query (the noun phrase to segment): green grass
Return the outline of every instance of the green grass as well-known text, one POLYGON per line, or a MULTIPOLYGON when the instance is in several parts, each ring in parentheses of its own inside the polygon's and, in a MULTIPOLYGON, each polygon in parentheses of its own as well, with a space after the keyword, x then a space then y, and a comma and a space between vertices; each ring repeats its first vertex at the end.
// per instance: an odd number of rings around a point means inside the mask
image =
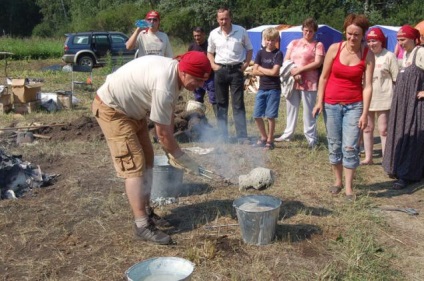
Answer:
MULTIPOLYGON (((381 241, 381 231, 389 227, 383 218, 371 210, 371 204, 377 199, 364 196, 366 190, 357 189, 363 196, 351 206, 328 196, 325 186, 331 181, 332 175, 328 163, 328 153, 323 143, 317 151, 308 151, 302 134, 301 111, 296 136, 292 142, 281 144, 282 147, 267 154, 267 165, 278 173, 278 180, 272 189, 267 190, 270 194, 283 198, 284 202, 299 202, 299 208, 293 207, 294 215, 280 221, 282 235, 281 240, 258 251, 254 248, 237 244, 231 246, 240 253, 228 257, 233 259, 232 266, 218 254, 223 252, 220 239, 203 239, 201 228, 183 235, 193 237, 193 243, 163 252, 154 247, 146 246, 143 251, 150 251, 157 255, 163 254, 184 256, 197 263, 197 276, 204 275, 204 280, 213 280, 212 275, 225 276, 221 280, 405 280, 393 265, 396 261, 395 252, 381 241), (298 242, 296 236, 306 229, 309 224, 323 231, 323 235, 316 234, 310 239, 298 242), (312 213, 318 207, 331 211, 329 215, 312 213), (244 269, 244 275, 234 269, 244 269), (280 269, 290 263, 291 268, 280 269)), ((43 92, 52 92, 59 89, 70 90, 71 74, 63 71, 41 71, 41 66, 60 63, 60 59, 56 58, 45 61, 26 60, 10 62, 10 77, 36 77, 44 79, 43 92)), ((84 88, 78 88, 75 95, 82 101, 75 110, 52 113, 40 112, 19 117, 11 114, 1 116, 0 127, 6 127, 13 123, 27 125, 33 122, 40 122, 45 124, 70 122, 82 115, 91 116, 90 105, 93 93, 84 88)), ((26 156, 34 153, 40 157, 59 158, 70 157, 76 153, 101 155, 95 150, 106 147, 104 143, 91 142, 81 143, 66 143, 47 142, 36 147, 26 146, 16 148, 15 152, 26 156)), ((119 213, 107 216, 111 217, 121 215, 120 221, 127 216, 127 206, 122 206, 119 188, 105 200, 105 213, 111 207, 119 213)), ((354 182, 359 186, 365 185, 374 179, 375 174, 364 169, 358 169, 354 182)), ((94 69, 93 83, 96 89, 102 85, 109 71, 107 67, 94 69)), ((85 176, 78 174, 68 179, 72 188, 65 190, 73 195, 80 193, 81 187, 77 178, 85 176)), ((281 134, 285 124, 285 100, 281 101, 280 114, 277 124, 276 135, 281 134)), ((130 259, 126 256, 113 253, 105 264, 117 267, 111 272, 119 272, 118 260, 130 259)), ((248 121, 252 113, 254 95, 247 92, 245 97, 248 121)), ((177 41, 172 41, 174 54, 178 55, 186 51, 187 44, 177 41)), ((85 191, 80 203, 86 208, 94 198, 90 191, 85 191)), ((201 211, 192 213, 190 220, 199 225, 203 224, 204 218, 201 211)), ((325 143, 325 130, 322 116, 318 122, 319 139, 325 143)), ((98 162, 92 164, 97 168, 101 166, 109 166, 109 155, 105 153, 98 162)), ((235 190, 216 190, 220 198, 231 198, 235 190)), ((253 137, 258 134, 254 122, 248 122, 249 135, 253 137)), ((120 244, 120 252, 133 251, 133 244, 125 248, 120 244)), ((185 99, 193 99, 192 93, 184 90, 183 95, 185 99)), ((218 214, 216 218, 219 225, 219 219, 225 218, 225 214, 218 214)), ((96 265, 94 261, 85 263, 88 267, 96 265)), ((215 194, 210 194, 202 201, 208 201, 215 194)), ((212 112, 207 102, 208 112, 211 117, 212 112)), ((231 108, 228 121, 232 122, 231 108)), ((214 126, 214 118, 210 117, 211 122, 214 126)), ((66 209, 72 208, 71 203, 66 209)), ((122 183, 116 182, 117 187, 122 183)), ((138 253, 137 258, 142 259, 138 253)))
MULTIPOLYGON (((51 38, 41 38, 37 37, 25 38, 12 38, 7 36, 5 37, 0 37, 0 51, 13 53, 13 55, 9 56, 8 59, 19 60, 39 59, 43 59, 60 58, 63 54, 63 47, 65 38, 59 38, 55 39, 51 38)), ((171 44, 173 49, 174 55, 178 55, 183 53, 187 51, 188 44, 177 38, 171 38, 171 44)))
POLYGON ((50 39, 34 37, 30 38, 21 39, 6 37, 0 37, 0 51, 5 52, 10 52, 14 54, 10 57, 15 60, 38 59, 59 58, 63 55, 63 50, 64 38, 56 39, 50 39))

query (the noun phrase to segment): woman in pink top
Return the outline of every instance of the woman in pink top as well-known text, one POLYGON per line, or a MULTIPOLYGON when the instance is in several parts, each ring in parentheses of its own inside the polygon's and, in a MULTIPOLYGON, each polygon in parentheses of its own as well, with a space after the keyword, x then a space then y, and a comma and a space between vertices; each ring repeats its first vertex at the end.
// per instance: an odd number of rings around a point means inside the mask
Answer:
POLYGON ((356 199, 352 188, 355 169, 359 166, 359 151, 358 142, 361 130, 365 129, 367 125, 367 117, 372 94, 372 79, 374 68, 374 56, 362 42, 369 25, 368 19, 363 15, 349 14, 344 21, 344 29, 347 41, 331 45, 325 57, 323 69, 319 82, 317 102, 313 110, 313 115, 323 112, 326 127, 330 162, 335 177, 334 182, 329 191, 333 194, 338 194, 343 188, 343 173, 344 175, 346 199, 350 201, 356 199))
POLYGON ((297 66, 290 71, 295 80, 294 88, 291 96, 286 100, 287 120, 286 129, 280 137, 275 139, 275 141, 289 141, 294 134, 296 126, 301 99, 303 102, 303 112, 304 134, 308 142, 309 148, 314 148, 317 143, 316 119, 312 115, 312 110, 316 101, 317 91, 317 87, 319 76, 318 68, 322 65, 325 53, 323 44, 314 40, 318 27, 315 20, 311 18, 307 18, 302 24, 303 37, 290 42, 287 48, 287 52, 284 59, 285 61, 290 60, 297 66))

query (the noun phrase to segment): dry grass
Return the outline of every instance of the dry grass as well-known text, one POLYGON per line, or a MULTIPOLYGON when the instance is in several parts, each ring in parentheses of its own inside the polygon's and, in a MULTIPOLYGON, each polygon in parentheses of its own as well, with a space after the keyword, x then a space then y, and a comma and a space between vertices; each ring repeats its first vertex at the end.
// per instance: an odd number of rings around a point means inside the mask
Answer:
MULTIPOLYGON (((423 273, 423 218, 411 217, 403 213, 384 213, 375 208, 382 204, 401 205, 417 208, 422 207, 423 193, 419 184, 413 192, 397 194, 387 190, 389 182, 379 165, 359 167, 355 180, 358 199, 354 204, 346 203, 342 195, 333 197, 328 194, 327 187, 333 181, 325 145, 325 132, 323 122, 320 118, 319 127, 321 143, 317 150, 308 150, 299 123, 296 138, 290 143, 278 143, 276 149, 265 153, 243 145, 229 144, 218 147, 216 143, 188 143, 181 146, 216 147, 216 152, 203 156, 193 155, 198 162, 227 176, 237 183, 237 175, 248 173, 253 167, 264 166, 276 172, 276 183, 269 190, 240 192, 237 186, 226 186, 197 177, 184 175, 184 183, 208 187, 204 193, 179 198, 179 203, 159 207, 158 211, 176 226, 168 230, 177 244, 169 246, 158 246, 133 240, 132 219, 123 189, 123 182, 115 176, 106 145, 103 141, 84 142, 80 140, 60 142, 43 141, 31 146, 7 146, 8 152, 18 154, 40 166, 45 173, 62 173, 57 183, 50 187, 34 190, 19 200, 4 200, 0 202, 0 280, 125 280, 124 271, 138 261, 158 256, 176 256, 188 259, 197 265, 191 280, 419 280, 423 273), (232 202, 244 194, 269 194, 282 199, 283 205, 280 211, 275 242, 265 246, 254 246, 243 243, 232 202)), ((70 122, 82 115, 89 116, 90 93, 80 90, 81 103, 76 110, 53 113, 37 113, 24 116, 6 115, 0 119, 0 127, 35 122, 52 123, 70 122)), ((70 88, 70 73, 34 71, 33 63, 11 62, 10 71, 14 76, 41 77, 45 79, 44 91, 52 91, 70 88)), ((94 82, 98 87, 105 78, 104 69, 95 69, 94 82)), ((251 116, 254 95, 246 93, 247 115, 251 116)), ((253 122, 248 123, 249 136, 258 134, 253 122)), ((284 115, 279 118, 277 133, 283 132, 284 115)))

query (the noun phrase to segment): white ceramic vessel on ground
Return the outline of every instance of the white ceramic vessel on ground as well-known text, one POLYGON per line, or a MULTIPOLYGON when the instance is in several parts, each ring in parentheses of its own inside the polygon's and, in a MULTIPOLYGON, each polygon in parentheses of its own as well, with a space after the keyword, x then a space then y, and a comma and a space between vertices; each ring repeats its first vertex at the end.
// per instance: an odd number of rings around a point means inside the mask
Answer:
POLYGON ((126 276, 128 281, 187 281, 191 280, 191 276, 194 270, 194 264, 189 261, 182 258, 176 257, 157 257, 155 258, 149 259, 138 263, 129 268, 126 272, 126 276))

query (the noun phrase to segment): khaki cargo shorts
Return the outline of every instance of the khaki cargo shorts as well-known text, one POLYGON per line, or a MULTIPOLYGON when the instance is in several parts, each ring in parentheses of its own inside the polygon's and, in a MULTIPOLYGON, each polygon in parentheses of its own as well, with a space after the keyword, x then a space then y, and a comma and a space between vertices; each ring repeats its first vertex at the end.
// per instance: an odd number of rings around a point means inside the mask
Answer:
POLYGON ((145 169, 153 169, 154 154, 152 144, 150 140, 147 122, 147 117, 141 120, 137 120, 130 118, 124 114, 102 103, 97 95, 92 104, 92 113, 96 118, 101 128, 109 147, 113 162, 118 177, 123 178, 129 178, 142 176, 145 169))

